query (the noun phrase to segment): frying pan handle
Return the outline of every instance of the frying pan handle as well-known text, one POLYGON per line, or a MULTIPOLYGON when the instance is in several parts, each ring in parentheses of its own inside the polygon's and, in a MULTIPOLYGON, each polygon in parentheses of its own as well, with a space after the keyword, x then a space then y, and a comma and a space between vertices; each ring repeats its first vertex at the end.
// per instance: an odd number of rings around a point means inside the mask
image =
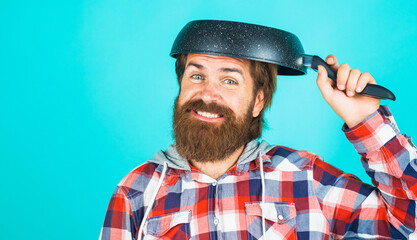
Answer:
MULTIPOLYGON (((373 84, 367 84, 365 88, 359 93, 365 95, 367 95, 376 98, 383 99, 387 99, 395 101, 396 97, 395 96, 391 91, 386 88, 379 85, 373 84)), ((318 69, 318 65, 322 65, 326 70, 329 78, 336 82, 337 77, 336 73, 323 59, 318 56, 314 56, 312 57, 311 68, 312 68, 316 70, 318 69)))

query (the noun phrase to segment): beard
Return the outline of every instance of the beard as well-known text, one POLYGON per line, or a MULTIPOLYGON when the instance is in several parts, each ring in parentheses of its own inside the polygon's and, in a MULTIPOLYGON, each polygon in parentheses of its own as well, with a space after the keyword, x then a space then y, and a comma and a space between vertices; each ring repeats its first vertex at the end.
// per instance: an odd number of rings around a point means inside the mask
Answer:
POLYGON ((213 162, 222 160, 229 156, 239 148, 253 139, 250 132, 252 119, 253 102, 250 103, 247 111, 242 117, 238 118, 230 108, 213 103, 207 104, 200 100, 189 101, 180 106, 178 104, 178 96, 175 101, 173 125, 174 137, 176 140, 176 148, 179 154, 184 158, 188 160, 194 160, 198 162, 213 162), (200 111, 214 113, 223 117, 223 121, 213 123, 200 120, 193 116, 191 111, 200 111))

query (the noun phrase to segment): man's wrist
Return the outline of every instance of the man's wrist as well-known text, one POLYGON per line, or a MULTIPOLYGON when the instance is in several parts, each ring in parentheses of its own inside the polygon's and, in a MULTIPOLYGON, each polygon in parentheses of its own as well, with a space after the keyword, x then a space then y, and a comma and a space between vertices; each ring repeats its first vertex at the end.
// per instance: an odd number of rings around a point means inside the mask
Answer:
POLYGON ((354 146, 358 153, 363 153, 375 151, 377 150, 390 140, 395 137, 399 133, 396 127, 395 123, 391 122, 392 115, 387 106, 381 106, 379 109, 361 122, 350 129, 346 123, 342 128, 347 138, 354 146))

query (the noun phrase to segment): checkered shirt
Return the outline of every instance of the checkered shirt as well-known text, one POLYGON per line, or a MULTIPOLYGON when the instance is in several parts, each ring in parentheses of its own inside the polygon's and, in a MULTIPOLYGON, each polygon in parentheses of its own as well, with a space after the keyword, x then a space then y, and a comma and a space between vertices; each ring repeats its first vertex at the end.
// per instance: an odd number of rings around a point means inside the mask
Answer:
POLYGON ((409 137, 400 134, 391 113, 387 107, 382 106, 379 110, 353 129, 344 129, 346 136, 361 156, 362 164, 373 182, 374 187, 363 183, 354 176, 343 172, 323 161, 319 156, 307 151, 298 151, 284 147, 277 146, 261 157, 246 163, 236 165, 216 180, 191 167, 191 171, 168 168, 154 203, 149 201, 155 190, 162 171, 162 165, 149 162, 142 165, 132 171, 120 182, 111 198, 99 239, 138 239, 138 230, 147 207, 153 207, 144 224, 143 239, 314 239, 398 239, 417 238, 416 230, 417 160, 416 150, 409 137), (265 178, 265 202, 262 203, 262 188, 259 161, 263 161, 265 178), (262 230, 262 212, 265 219, 265 237, 262 230))

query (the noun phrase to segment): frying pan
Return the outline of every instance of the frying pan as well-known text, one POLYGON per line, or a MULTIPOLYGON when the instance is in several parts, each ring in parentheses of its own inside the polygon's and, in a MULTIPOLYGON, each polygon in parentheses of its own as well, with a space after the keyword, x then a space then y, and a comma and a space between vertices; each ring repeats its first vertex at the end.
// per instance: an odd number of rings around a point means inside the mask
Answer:
MULTIPOLYGON (((258 25, 239 22, 214 20, 198 20, 187 23, 177 36, 173 44, 170 55, 175 58, 180 54, 196 53, 200 54, 219 55, 246 59, 276 64, 278 67, 278 75, 303 75, 307 73, 307 68, 311 68, 317 71, 318 65, 322 65, 327 71, 329 78, 335 81, 337 76, 335 71, 320 57, 306 54, 297 36, 289 32, 274 28, 258 25)), ((394 94, 389 90, 379 85, 371 84, 367 84, 360 94, 368 95, 375 98, 395 100, 394 94)))

